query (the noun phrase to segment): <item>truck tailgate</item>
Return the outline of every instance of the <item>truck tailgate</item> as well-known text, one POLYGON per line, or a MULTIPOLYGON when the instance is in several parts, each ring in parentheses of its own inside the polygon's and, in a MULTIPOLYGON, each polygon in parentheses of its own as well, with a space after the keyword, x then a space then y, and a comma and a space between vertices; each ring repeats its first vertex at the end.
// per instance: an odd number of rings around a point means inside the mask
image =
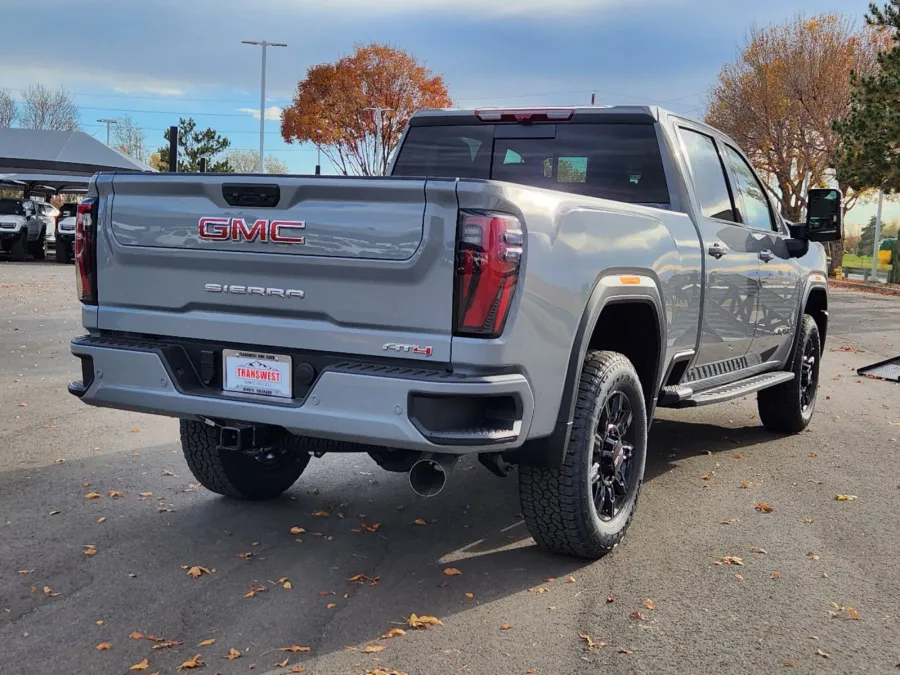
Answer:
POLYGON ((224 174, 116 174, 97 177, 100 206, 98 241, 98 325, 100 329, 242 344, 450 362, 457 204, 454 182, 411 179, 240 176, 224 174), (275 206, 264 202, 277 192, 275 206))

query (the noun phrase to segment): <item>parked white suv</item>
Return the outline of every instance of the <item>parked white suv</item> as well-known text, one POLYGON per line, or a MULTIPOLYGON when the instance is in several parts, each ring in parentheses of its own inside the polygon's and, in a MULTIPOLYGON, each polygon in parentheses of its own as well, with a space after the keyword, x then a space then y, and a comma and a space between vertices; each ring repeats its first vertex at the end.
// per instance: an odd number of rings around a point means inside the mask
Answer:
POLYGON ((42 207, 51 205, 41 202, 37 202, 27 199, 1 198, 0 203, 0 249, 9 254, 13 260, 23 261, 28 253, 38 260, 45 258, 44 240, 47 231, 53 227, 53 219, 48 215, 49 211, 42 207))

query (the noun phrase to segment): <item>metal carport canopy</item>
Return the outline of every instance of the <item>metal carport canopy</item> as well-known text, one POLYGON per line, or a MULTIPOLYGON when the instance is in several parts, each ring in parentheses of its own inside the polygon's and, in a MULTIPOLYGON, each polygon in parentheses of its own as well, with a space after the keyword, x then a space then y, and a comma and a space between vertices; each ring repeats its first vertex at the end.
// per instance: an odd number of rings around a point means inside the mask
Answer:
POLYGON ((86 192, 91 179, 90 175, 35 174, 27 174, 17 173, 15 174, 0 174, 0 188, 6 187, 30 192, 43 193, 65 193, 69 194, 86 192))
POLYGON ((60 174, 89 177, 100 171, 154 171, 151 167, 107 146, 86 133, 75 131, 51 131, 8 128, 0 130, 0 174, 60 174))

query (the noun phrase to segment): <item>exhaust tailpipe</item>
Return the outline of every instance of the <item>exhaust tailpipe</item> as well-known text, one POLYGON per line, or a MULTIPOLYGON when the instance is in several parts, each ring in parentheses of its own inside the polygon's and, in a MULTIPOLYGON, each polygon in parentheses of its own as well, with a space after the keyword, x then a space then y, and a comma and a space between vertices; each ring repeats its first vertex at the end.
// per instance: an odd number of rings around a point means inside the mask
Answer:
POLYGON ((451 472, 459 458, 459 455, 441 454, 434 454, 425 456, 414 464, 409 472, 409 482, 412 489, 417 495, 424 497, 432 497, 438 495, 443 489, 451 472))

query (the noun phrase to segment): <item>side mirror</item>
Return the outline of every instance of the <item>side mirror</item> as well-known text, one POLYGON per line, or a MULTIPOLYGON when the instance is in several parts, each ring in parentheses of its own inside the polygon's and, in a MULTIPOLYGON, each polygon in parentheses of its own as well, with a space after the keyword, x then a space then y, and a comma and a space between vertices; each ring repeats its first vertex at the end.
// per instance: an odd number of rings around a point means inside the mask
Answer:
POLYGON ((842 240, 842 194, 840 190, 834 189, 810 189, 807 194, 807 206, 806 235, 809 240, 818 242, 837 241, 842 240))

